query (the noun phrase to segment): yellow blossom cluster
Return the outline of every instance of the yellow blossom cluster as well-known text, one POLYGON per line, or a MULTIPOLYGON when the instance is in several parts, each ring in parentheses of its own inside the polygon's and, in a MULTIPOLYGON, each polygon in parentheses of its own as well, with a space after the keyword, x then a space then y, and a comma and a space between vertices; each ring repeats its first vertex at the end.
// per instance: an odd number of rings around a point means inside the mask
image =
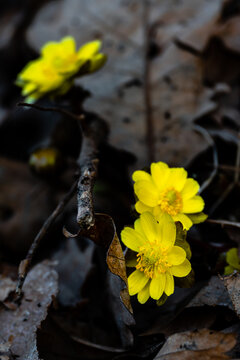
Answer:
POLYGON ((161 298, 166 298, 174 293, 174 277, 182 278, 188 276, 191 272, 191 265, 186 248, 183 244, 178 244, 177 237, 176 222, 181 223, 184 230, 188 230, 193 224, 203 222, 207 217, 202 211, 204 207, 204 202, 201 196, 197 195, 199 188, 199 184, 193 179, 189 178, 185 169, 181 168, 170 168, 164 162, 151 163, 151 174, 144 171, 135 171, 133 174, 134 187, 135 193, 138 199, 135 206, 137 212, 141 214, 134 224, 134 228, 126 227, 122 230, 121 234, 122 242, 135 253, 134 258, 127 262, 127 266, 136 268, 128 278, 129 295, 133 295, 137 294, 138 301, 143 304, 151 297, 161 303, 161 298))
POLYGON ((70 36, 64 38, 59 42, 48 42, 42 47, 40 57, 28 63, 21 72, 17 76, 16 84, 22 88, 22 94, 26 99, 27 102, 32 103, 47 94, 62 95, 66 93, 72 86, 74 77, 92 73, 101 68, 106 63, 106 55, 100 52, 101 45, 101 41, 97 40, 87 43, 77 50, 74 38, 70 36))

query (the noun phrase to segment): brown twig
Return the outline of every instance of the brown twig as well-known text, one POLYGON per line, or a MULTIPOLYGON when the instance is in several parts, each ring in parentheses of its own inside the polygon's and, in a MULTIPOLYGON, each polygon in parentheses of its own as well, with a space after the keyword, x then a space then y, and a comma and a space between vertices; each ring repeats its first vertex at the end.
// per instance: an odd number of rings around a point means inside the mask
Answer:
POLYGON ((91 228, 94 224, 94 220, 93 197, 92 193, 94 184, 96 179, 98 166, 98 152, 99 144, 106 140, 108 132, 108 128, 105 122, 93 114, 89 114, 88 118, 82 122, 82 129, 83 135, 82 146, 78 162, 80 169, 80 175, 78 183, 77 196, 78 204, 77 221, 79 225, 83 228, 91 228))
POLYGON ((198 125, 194 125, 193 128, 203 136, 211 147, 212 147, 213 151, 213 169, 209 177, 203 183, 200 188, 199 193, 203 192, 211 183, 215 177, 217 173, 218 167, 218 154, 216 146, 214 141, 210 135, 207 130, 202 127, 198 125))
POLYGON ((211 223, 215 224, 219 224, 223 226, 223 227, 226 226, 230 226, 240 228, 240 223, 238 222, 233 222, 226 220, 220 220, 208 219, 205 221, 211 223))
POLYGON ((61 213, 66 205, 72 197, 76 191, 77 187, 78 181, 75 181, 68 193, 64 197, 59 203, 55 209, 52 213, 47 219, 34 239, 29 250, 25 259, 21 261, 18 271, 18 280, 16 288, 17 300, 21 297, 22 292, 22 288, 33 258, 43 237, 45 236, 49 229, 56 219, 61 213))
POLYGON ((77 221, 80 226, 87 228, 89 228, 94 225, 94 214, 92 194, 94 184, 97 174, 98 161, 97 156, 97 149, 96 142, 93 136, 89 136, 87 133, 83 138, 82 147, 80 156, 79 160, 80 170, 80 176, 78 181, 77 192, 78 209, 77 216, 77 221))
POLYGON ((21 106, 28 107, 42 111, 50 111, 60 113, 67 116, 72 118, 78 121, 83 119, 84 117, 84 115, 83 114, 77 115, 67 110, 55 107, 43 107, 35 104, 31 104, 22 102, 17 103, 17 106, 21 106))
POLYGON ((154 130, 152 112, 152 107, 151 94, 150 87, 151 89, 150 78, 150 72, 149 49, 149 21, 149 5, 148 0, 144 0, 143 13, 143 19, 145 38, 145 47, 144 70, 144 101, 145 105, 146 123, 146 140, 148 148, 148 157, 150 162, 155 161, 155 149, 154 138, 153 133, 154 135, 154 130))

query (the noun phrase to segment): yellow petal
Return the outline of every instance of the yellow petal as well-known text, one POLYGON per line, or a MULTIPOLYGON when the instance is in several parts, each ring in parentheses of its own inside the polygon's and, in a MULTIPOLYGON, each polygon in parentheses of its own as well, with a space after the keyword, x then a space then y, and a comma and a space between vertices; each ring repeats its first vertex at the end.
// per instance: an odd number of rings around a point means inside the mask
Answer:
POLYGON ((198 224, 205 221, 207 218, 209 216, 202 212, 199 213, 191 214, 186 215, 189 217, 193 224, 198 224))
POLYGON ((161 297, 163 293, 165 288, 166 278, 165 274, 161 274, 157 277, 152 279, 150 283, 150 289, 149 287, 150 295, 154 300, 157 300, 161 297))
POLYGON ((188 275, 190 273, 191 269, 191 264, 186 258, 185 260, 182 264, 170 267, 170 271, 173 276, 180 277, 184 277, 188 275))
POLYGON ((141 214, 142 213, 147 211, 151 212, 151 210, 152 208, 146 205, 140 201, 139 201, 135 204, 135 208, 137 212, 141 214))
POLYGON ((181 247, 177 246, 173 246, 168 255, 168 260, 169 264, 176 265, 180 265, 186 258, 186 253, 181 247))
POLYGON ((123 243, 130 249, 134 251, 139 252, 139 248, 145 244, 144 238, 136 231, 133 229, 129 227, 125 227, 122 231, 121 234, 121 238, 123 243))
POLYGON ((68 36, 63 38, 60 42, 54 42, 52 41, 48 42, 42 47, 41 52, 42 56, 46 59, 53 59, 62 54, 63 57, 66 57, 67 54, 71 54, 76 52, 76 46, 74 38, 70 36, 68 36))
POLYGON ((134 185, 134 190, 139 200, 145 204, 152 207, 157 205, 158 203, 158 193, 156 188, 151 181, 137 181, 134 185))
POLYGON ((157 235, 157 225, 158 225, 155 219, 152 214, 148 212, 143 212, 145 213, 141 214, 140 219, 142 229, 148 239, 151 241, 155 240, 157 235))
POLYGON ((149 289, 149 281, 142 290, 138 293, 137 298, 139 302, 139 303, 144 304, 148 300, 150 296, 149 289))
POLYGON ((75 39, 71 36, 67 36, 63 38, 60 43, 62 47, 63 48, 65 53, 75 53, 76 51, 76 46, 75 39))
POLYGON ((176 238, 176 228, 175 224, 171 218, 168 214, 162 214, 157 225, 157 231, 159 242, 163 247, 169 248, 173 246, 175 242, 176 238))
POLYGON ((238 254, 238 250, 237 248, 233 248, 229 250, 228 250, 226 254, 226 260, 228 264, 237 269, 240 269, 239 259, 238 254))
POLYGON ((174 279, 172 275, 168 272, 166 272, 166 282, 164 291, 167 296, 169 296, 173 294, 174 292, 174 279))
POLYGON ((107 56, 104 54, 98 54, 94 56, 90 63, 89 72, 90 73, 96 72, 98 70, 105 64, 107 60, 107 56))
POLYGON ((199 190, 200 187, 197 181, 191 178, 187 179, 183 188, 181 192, 181 194, 184 199, 188 199, 196 195, 199 190))
POLYGON ((178 214, 174 216, 173 215, 173 219, 175 222, 179 221, 183 225, 183 229, 189 230, 189 229, 193 224, 189 217, 186 215, 182 213, 180 213, 178 214))
POLYGON ((153 180, 158 189, 161 190, 166 186, 166 184, 170 171, 167 164, 166 164, 162 162, 157 162, 159 163, 152 163, 151 166, 151 172, 153 180))
MULTIPOLYGON (((169 215, 167 214, 162 211, 160 206, 156 206, 152 208, 149 209, 151 209, 150 212, 152 212, 157 221, 160 222, 163 215, 166 215, 164 214, 169 215)), ((170 219, 171 219, 170 215, 169 218, 170 219)))
POLYGON ((139 170, 135 171, 132 175, 132 178, 134 182, 143 180, 150 181, 151 181, 151 176, 150 174, 146 172, 141 170, 139 170))
POLYGON ((138 292, 142 290, 147 283, 149 279, 146 277, 144 273, 138 270, 136 270, 128 277, 128 281, 129 293, 131 296, 137 294, 138 292))
POLYGON ((89 42, 82 46, 78 51, 78 58, 91 59, 91 57, 98 53, 98 52, 100 49, 102 44, 101 41, 97 40, 94 41, 90 42, 89 42))
POLYGON ((33 83, 27 83, 24 87, 22 91, 22 95, 25 96, 29 95, 30 94, 36 90, 37 89, 37 85, 33 83))
POLYGON ((204 207, 204 202, 201 196, 194 196, 193 198, 185 200, 184 198, 183 201, 183 210, 182 208, 183 213, 198 213, 202 211, 204 207))
POLYGON ((169 178, 168 176, 167 186, 171 188, 172 187, 178 191, 180 192, 183 188, 186 182, 187 176, 187 171, 183 168, 171 168, 169 178))

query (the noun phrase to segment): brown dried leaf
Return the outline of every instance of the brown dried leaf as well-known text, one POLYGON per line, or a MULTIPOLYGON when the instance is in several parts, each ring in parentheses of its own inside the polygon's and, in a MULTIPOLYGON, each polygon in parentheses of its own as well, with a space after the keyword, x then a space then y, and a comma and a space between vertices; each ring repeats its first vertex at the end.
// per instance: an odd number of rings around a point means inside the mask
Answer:
POLYGON ((239 273, 235 273, 228 276, 223 277, 222 279, 227 290, 232 301, 234 309, 238 316, 239 318, 240 316, 240 275, 239 273))
POLYGON ((229 355, 224 354, 229 351, 235 346, 236 342, 236 334, 225 334, 221 332, 213 331, 206 329, 201 330, 192 332, 185 332, 177 334, 170 336, 158 354, 155 358, 157 360, 159 359, 166 360, 220 360, 229 359, 229 355))
POLYGON ((57 281, 57 273, 46 263, 42 263, 35 266, 29 273, 23 286, 24 295, 21 304, 12 311, 7 310, 3 308, 0 311, 0 321, 1 325, 0 330, 0 338, 6 341, 12 337, 12 343, 10 349, 13 354, 18 356, 18 360, 39 360, 36 344, 36 332, 42 321, 46 318, 48 309, 52 301, 52 297, 56 295, 58 290, 57 281))

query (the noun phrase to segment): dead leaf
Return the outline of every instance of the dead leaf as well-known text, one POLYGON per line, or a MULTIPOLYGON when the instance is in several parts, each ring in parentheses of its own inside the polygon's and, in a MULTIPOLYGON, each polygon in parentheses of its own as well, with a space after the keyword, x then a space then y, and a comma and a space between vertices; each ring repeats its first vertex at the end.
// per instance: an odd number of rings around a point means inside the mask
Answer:
POLYGON ((8 296, 11 291, 15 290, 16 284, 13 280, 7 277, 0 275, 0 302, 4 302, 4 301, 8 296))
POLYGON ((206 329, 201 330, 192 332, 185 332, 173 335, 169 337, 164 345, 158 354, 155 358, 155 360, 196 360, 217 360, 230 359, 225 353, 231 350, 235 346, 236 342, 236 334, 225 334, 221 332, 213 331, 206 329))
POLYGON ((232 301, 233 306, 235 311, 239 318, 240 316, 240 274, 238 273, 234 273, 230 275, 222 278, 222 279, 230 297, 232 301))
POLYGON ((80 2, 76 0, 66 0, 59 3, 49 3, 39 12, 27 34, 28 41, 38 51, 43 44, 50 40, 58 40, 62 36, 71 34, 75 37, 78 45, 96 38, 102 39, 104 44, 104 50, 109 56, 107 65, 93 76, 80 79, 79 83, 92 93, 92 97, 86 101, 85 106, 88 111, 93 109, 111 125, 110 142, 114 146, 132 153, 138 158, 134 168, 141 168, 149 164, 148 147, 146 140, 146 131, 148 122, 152 123, 152 135, 155 146, 153 157, 157 160, 163 160, 176 165, 188 163, 195 155, 208 147, 190 126, 195 119, 215 111, 217 107, 217 102, 211 98, 218 93, 216 88, 209 88, 204 85, 200 61, 195 56, 180 49, 174 43, 175 37, 186 33, 190 33, 198 26, 205 29, 206 23, 214 20, 220 11, 224 0, 218 0, 208 4, 207 11, 203 0, 190 1, 184 0, 178 3, 173 0, 159 0, 149 3, 149 15, 147 20, 144 2, 135 0, 127 1, 118 0, 110 3, 106 0, 93 0, 86 2, 80 2), (145 28, 149 30, 149 58, 146 60, 145 47, 145 28), (148 85, 145 76, 147 71, 145 59, 149 64, 148 85), (150 104, 147 104, 146 97, 150 97, 150 104), (151 44, 156 51, 152 51, 151 44))
POLYGON ((0 343, 0 360, 12 360, 12 358, 10 350, 11 345, 11 341, 6 341, 8 342, 0 343))
MULTIPOLYGON (((109 270, 115 275, 119 276, 123 281, 127 288, 127 280, 125 259, 122 250, 116 231, 116 228, 113 219, 109 215, 103 214, 95 214, 95 224, 90 228, 86 230, 80 229, 77 234, 72 234, 65 229, 64 230, 65 236, 69 238, 73 237, 84 236, 89 238, 93 241, 98 245, 108 249, 107 254, 106 260, 109 270)), ((124 304, 130 313, 132 313, 132 309, 129 295, 127 296, 126 292, 123 292, 123 299, 124 304)))
POLYGON ((207 305, 210 306, 224 306, 229 308, 232 310, 233 308, 231 300, 227 291, 222 281, 216 276, 212 276, 207 285, 202 288, 199 292, 191 301, 188 305, 188 307, 195 307, 207 305))
POLYGON ((36 344, 36 332, 42 321, 46 318, 48 309, 52 302, 52 297, 56 295, 58 290, 57 281, 57 272, 50 267, 47 262, 36 265, 29 273, 23 286, 24 296, 21 303, 13 312, 5 309, 0 309, 0 323, 2 324, 0 328, 0 338, 6 341, 10 338, 12 338, 12 343, 10 347, 11 352, 15 355, 17 355, 19 360, 39 360, 36 344))
POLYGON ((92 259, 94 248, 94 244, 91 242, 82 241, 78 246, 76 238, 69 238, 62 248, 53 255, 52 260, 57 262, 55 268, 58 273, 59 279, 59 291, 57 299, 61 305, 68 306, 73 306, 77 304, 82 298, 81 293, 81 289, 86 277, 88 273, 92 267, 92 259), (82 245, 82 249, 80 249, 80 245, 82 245))

